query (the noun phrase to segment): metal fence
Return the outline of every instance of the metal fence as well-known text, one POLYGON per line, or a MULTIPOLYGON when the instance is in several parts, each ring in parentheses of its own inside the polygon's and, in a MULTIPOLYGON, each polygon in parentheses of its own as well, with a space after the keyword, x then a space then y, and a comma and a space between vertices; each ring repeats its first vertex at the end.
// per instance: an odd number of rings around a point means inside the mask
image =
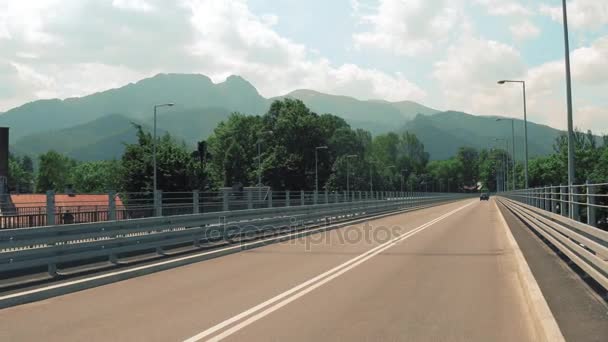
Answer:
MULTIPOLYGON (((586 185, 583 189, 590 192, 584 194, 561 191, 568 188, 560 187, 558 192, 551 191, 551 187, 510 192, 499 197, 499 201, 509 210, 563 254, 606 290, 608 290, 608 231, 593 226, 579 221, 582 216, 576 217, 586 211, 586 220, 593 220, 594 211, 604 210, 606 206, 602 204, 593 203, 594 199, 606 197, 602 196, 595 197, 590 189, 590 185, 586 185), (583 195, 591 202, 581 202, 578 198, 583 195), (585 206, 584 211, 576 206, 585 206), (567 213, 577 219, 567 217, 567 213)), ((593 185, 594 188, 600 185, 593 185)))
MULTIPOLYGON (((24 229, 6 229, 0 231, 0 280, 0 288, 30 281, 29 277, 44 272, 53 278, 59 275, 67 275, 120 265, 125 265, 160 257, 164 257, 225 244, 233 244, 293 232, 304 232, 316 227, 331 227, 332 224, 370 217, 376 215, 415 210, 470 197, 466 194, 436 194, 425 196, 398 197, 396 193, 376 194, 373 200, 370 193, 366 201, 363 194, 334 194, 333 199, 337 202, 329 202, 331 197, 327 193, 328 204, 307 204, 316 197, 309 199, 306 192, 299 192, 299 201, 292 202, 291 192, 286 192, 278 196, 259 197, 266 202, 265 208, 224 211, 173 216, 55 226, 24 229)), ((245 195, 246 200, 236 198, 225 200, 229 195, 222 193, 223 201, 217 201, 222 206, 254 206, 253 195, 245 195)), ((175 195, 174 200, 188 198, 175 195)))
POLYGON ((59 225, 135 219, 240 210, 351 202, 358 202, 368 200, 385 200, 393 198, 419 198, 443 195, 439 193, 409 192, 396 192, 378 191, 374 192, 354 191, 349 192, 279 191, 271 191, 266 188, 254 188, 243 191, 230 191, 157 192, 157 201, 153 192, 125 193, 110 192, 103 194, 56 194, 52 192, 45 194, 11 195, 0 196, 0 229, 26 228, 59 225))
POLYGON ((567 186, 562 185, 556 186, 551 186, 505 192, 502 195, 529 205, 558 214, 603 230, 608 232, 608 183, 595 184, 587 183, 586 184, 567 186))

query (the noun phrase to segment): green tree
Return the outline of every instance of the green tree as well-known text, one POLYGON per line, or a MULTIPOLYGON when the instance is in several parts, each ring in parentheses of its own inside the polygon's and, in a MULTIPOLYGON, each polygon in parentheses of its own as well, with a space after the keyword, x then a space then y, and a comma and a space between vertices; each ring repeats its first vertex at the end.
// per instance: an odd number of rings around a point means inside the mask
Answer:
POLYGON ((121 190, 121 181, 120 177, 121 171, 119 162, 115 160, 111 161, 98 161, 81 163, 72 168, 70 178, 74 188, 74 190, 80 193, 94 193, 105 192, 109 190, 113 190, 117 191, 121 190))
POLYGON ((57 192, 62 192, 69 185, 71 172, 76 165, 76 161, 56 152, 51 150, 46 153, 39 156, 39 171, 36 180, 36 191, 41 192, 45 192, 49 190, 53 190, 57 192))
POLYGON ((457 158, 462 166, 463 182, 465 186, 474 186, 478 182, 479 178, 479 154, 477 150, 473 148, 469 147, 461 147, 457 154, 457 158))
MULTIPOLYGON (((187 150, 185 144, 176 142, 170 135, 167 134, 157 140, 157 174, 158 189, 167 192, 190 191, 199 187, 199 181, 198 177, 200 165, 192 156, 191 152, 187 150)), ((120 168, 121 188, 127 192, 153 191, 153 139, 151 133, 143 131, 142 127, 136 125, 138 141, 134 144, 127 145, 121 160, 122 167, 120 168)))
POLYGON ((22 158, 11 156, 9 158, 9 177, 8 181, 9 187, 9 191, 19 193, 29 193, 33 191, 33 167, 31 167, 31 158, 26 156, 22 158))

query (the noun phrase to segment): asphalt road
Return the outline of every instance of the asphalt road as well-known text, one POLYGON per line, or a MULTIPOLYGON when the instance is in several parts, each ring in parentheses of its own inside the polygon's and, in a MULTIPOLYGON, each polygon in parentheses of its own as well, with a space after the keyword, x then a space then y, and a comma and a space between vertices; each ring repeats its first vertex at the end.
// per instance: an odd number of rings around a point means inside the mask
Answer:
POLYGON ((0 311, 0 341, 194 341, 199 340, 274 341, 535 341, 533 323, 517 273, 515 258, 507 242, 505 227, 500 224, 494 203, 468 200, 376 220, 354 226, 227 256, 63 296, 0 311))

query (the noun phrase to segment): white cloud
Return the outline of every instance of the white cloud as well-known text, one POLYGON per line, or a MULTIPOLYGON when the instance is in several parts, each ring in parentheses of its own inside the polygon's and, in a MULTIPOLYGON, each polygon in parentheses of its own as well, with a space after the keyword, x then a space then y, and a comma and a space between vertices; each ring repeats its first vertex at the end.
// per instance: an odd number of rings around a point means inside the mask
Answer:
POLYGON ((532 14, 532 11, 525 7, 517 1, 499 0, 475 0, 475 2, 485 7, 488 13, 492 15, 499 16, 527 16, 532 14))
MULTIPOLYGON (((516 84, 496 85, 496 80, 505 79, 526 80, 529 120, 562 129, 566 129, 565 68, 563 60, 551 61, 529 69, 519 54, 513 47, 501 43, 470 37, 463 39, 448 50, 448 57, 435 64, 434 76, 440 83, 443 97, 448 107, 479 114, 491 114, 521 117, 522 107, 522 88, 516 84)), ((575 125, 583 129, 592 129, 597 133, 608 133, 608 102, 604 101, 608 88, 608 46, 608 35, 585 47, 572 51, 571 56, 575 125)))
POLYGON ((92 0, 66 0, 59 3, 53 0, 42 0, 34 5, 7 5, 5 14, 0 14, 0 28, 7 27, 7 33, 0 37, 0 60, 11 73, 0 73, 0 83, 19 84, 18 92, 0 86, 0 111, 19 102, 55 96, 62 98, 90 93, 121 85, 160 72, 194 72, 207 74, 218 82, 231 74, 238 74, 250 80, 267 96, 276 96, 298 88, 307 88, 363 98, 412 99, 423 100, 426 93, 400 74, 391 74, 350 64, 336 66, 307 47, 278 34, 273 27, 279 19, 273 14, 253 14, 245 0, 183 0, 177 4, 159 0, 115 0, 111 2, 100 2, 92 0))
POLYGON ((510 31, 516 41, 522 41, 537 38, 541 33, 540 29, 535 25, 526 19, 525 21, 510 26, 510 31))
POLYGON ((514 90, 510 90, 509 96, 502 96, 497 94, 505 91, 496 85, 497 80, 512 76, 523 75, 525 71, 525 65, 518 51, 511 46, 498 42, 469 36, 461 38, 448 49, 446 58, 435 64, 433 75, 440 85, 445 107, 463 110, 473 113, 479 113, 506 114, 517 108, 520 98, 514 90))
POLYGON ((145 0, 113 0, 112 5, 118 8, 127 10, 131 10, 147 12, 152 10, 155 8, 145 0))
MULTIPOLYGON (((444 0, 431 1, 421 0, 380 0, 378 7, 373 10, 371 14, 361 16, 361 22, 366 25, 366 30, 354 34, 353 37, 356 47, 361 48, 367 47, 384 49, 399 55, 413 56, 422 53, 427 53, 447 42, 456 28, 465 27, 467 23, 462 12, 461 2, 444 0)), ((355 5, 355 13, 357 13, 360 5, 355 5)))
MULTIPOLYGON (((608 3, 604 0, 572 0, 567 3, 568 15, 568 21, 569 25, 576 29, 599 29, 608 24, 608 3)), ((554 21, 563 22, 562 6, 552 6, 544 4, 540 8, 541 13, 550 16, 554 21)))

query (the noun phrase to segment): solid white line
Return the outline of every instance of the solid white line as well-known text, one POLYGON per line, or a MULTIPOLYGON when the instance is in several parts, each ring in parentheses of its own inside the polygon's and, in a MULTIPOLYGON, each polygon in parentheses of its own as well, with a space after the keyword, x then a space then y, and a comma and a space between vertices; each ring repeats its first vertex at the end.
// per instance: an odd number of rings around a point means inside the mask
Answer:
POLYGON ((474 201, 426 223, 395 238, 364 253, 332 269, 309 280, 264 302, 253 307, 222 322, 204 331, 185 340, 184 342, 193 342, 198 341, 219 331, 253 314, 255 315, 214 337, 209 341, 218 341, 232 334, 265 316, 297 299, 368 260, 399 243, 420 232, 440 221, 467 207, 476 202, 474 201), (255 313, 276 302, 277 303, 263 311, 256 314, 255 313))
POLYGON ((31 295, 47 291, 80 284, 128 273, 154 268, 156 267, 202 257, 207 255, 211 255, 227 251, 236 250, 245 247, 288 238, 300 235, 304 233, 311 235, 317 232, 321 232, 336 227, 340 227, 346 224, 356 224, 382 217, 399 214, 399 212, 389 214, 385 213, 373 216, 366 217, 348 222, 341 222, 331 225, 287 234, 237 245, 195 254, 177 258, 171 258, 171 259, 137 267, 129 268, 124 270, 107 273, 77 280, 56 284, 34 289, 10 294, 4 296, 0 296, 0 302, 14 298, 31 295))

